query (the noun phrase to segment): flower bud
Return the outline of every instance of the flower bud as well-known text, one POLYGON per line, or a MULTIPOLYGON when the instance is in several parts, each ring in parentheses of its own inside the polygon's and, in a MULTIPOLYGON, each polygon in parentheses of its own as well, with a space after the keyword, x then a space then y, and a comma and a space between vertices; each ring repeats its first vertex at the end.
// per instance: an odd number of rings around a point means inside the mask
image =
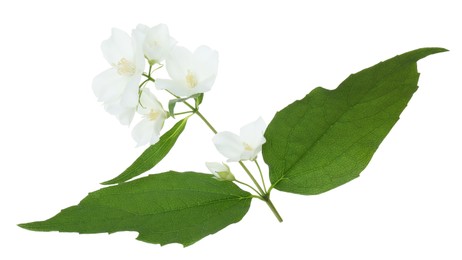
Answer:
POLYGON ((206 165, 209 170, 212 174, 214 174, 216 179, 222 181, 234 181, 235 179, 234 175, 231 172, 229 166, 223 163, 211 162, 206 162, 206 165))

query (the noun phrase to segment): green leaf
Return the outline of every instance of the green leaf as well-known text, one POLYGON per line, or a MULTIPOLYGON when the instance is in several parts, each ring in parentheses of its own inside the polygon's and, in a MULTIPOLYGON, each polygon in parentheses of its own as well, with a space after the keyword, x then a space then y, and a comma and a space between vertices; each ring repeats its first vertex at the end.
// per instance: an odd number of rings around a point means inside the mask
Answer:
POLYGON ((200 105, 203 101, 204 95, 204 93, 200 93, 195 99, 195 104, 196 108, 200 106, 200 105))
POLYGON ((100 184, 106 185, 120 183, 124 182, 133 178, 151 169, 161 161, 168 153, 172 148, 176 142, 178 138, 185 128, 188 118, 188 116, 175 124, 171 129, 161 136, 158 142, 153 145, 149 147, 137 158, 134 163, 118 176, 108 181, 102 183, 100 184))
POLYGON ((203 93, 197 93, 199 94, 195 94, 188 97, 169 100, 168 109, 169 109, 169 113, 174 119, 174 109, 177 103, 179 102, 183 102, 187 100, 192 98, 195 99, 196 104, 196 108, 198 103, 201 102, 202 102, 203 97, 203 93))
POLYGON ((423 48, 400 55, 359 72, 351 75, 334 90, 328 90, 320 87, 315 89, 301 100, 296 101, 277 113, 267 129, 265 135, 267 141, 263 148, 264 161, 269 165, 270 179, 274 187, 278 190, 307 195, 318 194, 339 186, 357 177, 369 162, 377 148, 399 118, 399 116, 416 90, 419 75, 416 62, 429 55, 441 52, 448 51, 441 48, 423 48))
POLYGON ((114 186, 107 187, 91 193, 77 205, 67 208, 48 220, 23 224, 18 225, 23 228, 35 231, 45 231, 78 232, 83 234, 96 233, 112 233, 122 231, 135 231, 139 233, 137 239, 145 242, 164 245, 171 243, 179 243, 188 246, 210 234, 213 234, 231 224, 240 221, 249 209, 251 201, 251 194, 242 190, 231 182, 218 181, 208 174, 189 172, 182 173, 168 172, 148 176, 129 182, 114 186))

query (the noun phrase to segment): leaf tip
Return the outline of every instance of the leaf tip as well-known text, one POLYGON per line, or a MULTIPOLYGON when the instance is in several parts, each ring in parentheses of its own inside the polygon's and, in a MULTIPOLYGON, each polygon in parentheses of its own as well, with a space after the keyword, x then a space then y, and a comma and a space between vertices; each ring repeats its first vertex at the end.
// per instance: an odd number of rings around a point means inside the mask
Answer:
POLYGON ((27 229, 27 223, 20 223, 22 224, 17 224, 17 226, 23 228, 23 229, 27 229))
POLYGON ((100 185, 110 185, 115 184, 117 183, 113 181, 113 179, 106 181, 100 183, 100 185))
POLYGON ((39 229, 35 228, 34 229, 34 224, 38 222, 31 222, 29 223, 25 223, 17 224, 18 227, 31 231, 40 231, 39 229))
POLYGON ((449 50, 445 48, 439 47, 437 47, 433 48, 438 50, 438 52, 448 52, 449 50))

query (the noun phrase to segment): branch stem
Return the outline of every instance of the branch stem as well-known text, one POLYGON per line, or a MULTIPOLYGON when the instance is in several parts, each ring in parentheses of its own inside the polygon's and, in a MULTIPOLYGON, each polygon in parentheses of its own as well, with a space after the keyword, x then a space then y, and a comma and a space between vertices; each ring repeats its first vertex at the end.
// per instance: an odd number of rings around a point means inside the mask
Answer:
POLYGON ((263 186, 263 187, 265 191, 265 192, 269 194, 269 192, 267 191, 263 175, 261 168, 256 158, 254 161, 259 171, 263 186))
POLYGON ((268 197, 264 197, 263 199, 271 210, 272 212, 278 220, 279 222, 283 222, 283 220, 279 213, 270 199, 269 196, 268 197))
MULTIPOLYGON (((270 193, 269 193, 272 187, 271 186, 269 191, 266 191, 266 188, 260 166, 259 166, 258 162, 255 161, 259 170, 262 179, 262 183, 265 189, 262 188, 249 170, 241 160, 238 162, 244 170, 248 175, 257 188, 258 190, 247 184, 236 180, 239 183, 249 187, 256 192, 259 196, 255 196, 265 201, 268 206, 271 210, 279 222, 282 222, 283 220, 279 213, 272 202, 269 197, 270 193)), ((219 132, 215 129, 212 125, 199 110, 198 107, 193 106, 185 100, 181 102, 191 109, 193 113, 197 115, 209 128, 215 135, 219 132)), ((143 74, 149 81, 156 82, 151 76, 149 72, 149 74, 143 73, 143 74)), ((180 98, 178 96, 167 90, 165 90, 176 98, 180 98)))

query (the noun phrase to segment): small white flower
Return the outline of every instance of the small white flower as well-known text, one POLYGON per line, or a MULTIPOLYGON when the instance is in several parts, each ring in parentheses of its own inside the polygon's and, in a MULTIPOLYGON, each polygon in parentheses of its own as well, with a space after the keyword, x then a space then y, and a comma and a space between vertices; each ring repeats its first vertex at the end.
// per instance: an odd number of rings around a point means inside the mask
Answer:
POLYGON ((132 131, 132 135, 133 139, 137 142, 137 146, 140 146, 148 144, 153 145, 159 140, 160 132, 164 124, 164 122, 167 117, 167 112, 163 108, 161 104, 152 93, 147 89, 143 89, 140 99, 140 103, 137 110, 139 114, 143 115, 143 119, 134 127, 132 131))
POLYGON ((135 30, 135 34, 138 39, 143 42, 143 49, 145 57, 149 60, 151 64, 158 63, 162 62, 169 54, 172 50, 176 44, 176 42, 171 36, 170 38, 168 27, 164 24, 160 24, 156 26, 149 28, 147 25, 139 24, 135 30))
POLYGON ((156 79, 156 87, 159 89, 166 89, 176 95, 185 97, 200 93, 206 92, 210 90, 216 78, 218 67, 218 53, 206 46, 200 46, 192 53, 184 47, 175 47, 172 51, 170 56, 166 60, 166 68, 171 79, 156 79))
POLYGON ((130 124, 136 109, 138 98, 138 85, 144 70, 145 62, 142 51, 139 44, 125 32, 114 28, 111 37, 102 43, 101 48, 104 56, 111 66, 111 68, 101 73, 95 77, 92 83, 93 90, 99 101, 103 103, 106 110, 111 114, 116 116, 122 124, 126 125, 130 124))
POLYGON ((223 163, 211 162, 206 162, 206 165, 210 172, 216 176, 214 177, 218 180, 225 181, 234 181, 235 179, 234 175, 231 172, 229 166, 223 163))
POLYGON ((235 134, 227 131, 216 134, 213 138, 213 142, 219 152, 223 155, 228 158, 228 161, 233 162, 244 160, 254 160, 262 149, 262 145, 267 141, 264 137, 264 133, 266 128, 266 124, 261 117, 255 121, 244 126, 240 130, 240 135, 235 134))

